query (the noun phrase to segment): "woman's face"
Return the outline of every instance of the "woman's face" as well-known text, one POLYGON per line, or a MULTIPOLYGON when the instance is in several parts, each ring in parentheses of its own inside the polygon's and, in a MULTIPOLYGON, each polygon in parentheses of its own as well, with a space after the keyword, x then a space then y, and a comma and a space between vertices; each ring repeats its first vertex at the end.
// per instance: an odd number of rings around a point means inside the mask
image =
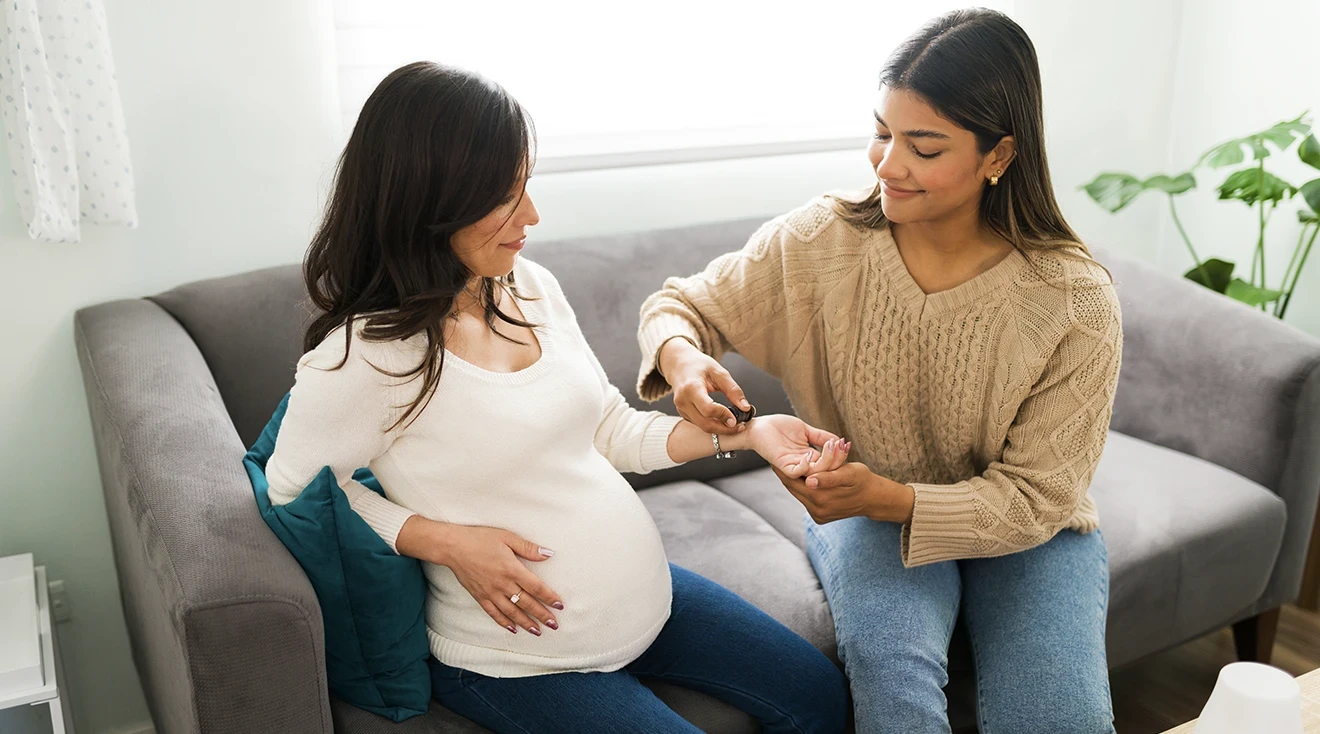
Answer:
POLYGON ((939 115, 921 96, 907 90, 882 87, 875 110, 876 131, 868 148, 868 156, 881 186, 881 204, 886 218, 897 224, 937 221, 979 206, 980 197, 991 176, 1002 175, 1012 157, 1014 142, 1007 136, 986 156, 979 153, 976 136, 939 115))
POLYGON ((450 241, 457 257, 475 276, 489 278, 503 277, 513 270, 519 253, 525 244, 526 228, 539 223, 539 213, 525 189, 528 176, 520 176, 505 200, 479 221, 456 232, 450 241))

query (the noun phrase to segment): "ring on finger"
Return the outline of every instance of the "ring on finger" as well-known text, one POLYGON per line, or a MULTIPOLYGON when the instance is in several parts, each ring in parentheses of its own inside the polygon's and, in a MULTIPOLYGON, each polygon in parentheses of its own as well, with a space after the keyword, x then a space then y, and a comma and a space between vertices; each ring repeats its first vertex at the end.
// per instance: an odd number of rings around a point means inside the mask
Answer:
POLYGON ((519 603, 521 596, 521 591, 520 591, 509 597, 510 602, 516 605, 519 603))

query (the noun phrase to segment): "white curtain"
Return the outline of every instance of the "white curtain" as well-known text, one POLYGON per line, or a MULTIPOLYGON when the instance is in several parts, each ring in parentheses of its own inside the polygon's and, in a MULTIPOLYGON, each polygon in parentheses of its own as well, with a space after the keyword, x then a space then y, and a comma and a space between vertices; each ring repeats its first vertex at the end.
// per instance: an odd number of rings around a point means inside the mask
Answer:
POLYGON ((0 43, 0 105, 18 206, 32 238, 53 242, 77 242, 80 238, 80 221, 136 226, 133 174, 102 0, 4 0, 0 8, 5 33, 0 43))

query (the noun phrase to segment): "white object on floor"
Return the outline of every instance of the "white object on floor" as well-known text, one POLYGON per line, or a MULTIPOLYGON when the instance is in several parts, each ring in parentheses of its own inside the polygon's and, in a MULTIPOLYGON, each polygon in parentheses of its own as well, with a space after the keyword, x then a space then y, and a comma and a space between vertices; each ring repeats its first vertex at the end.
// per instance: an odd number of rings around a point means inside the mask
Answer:
POLYGON ((13 670, 17 680, 36 683, 22 688, 0 687, 0 710, 26 705, 44 705, 49 707, 53 734, 72 734, 72 729, 62 697, 63 672, 51 619, 45 567, 33 567, 31 554, 0 558, 0 674, 13 670), (27 662, 33 648, 39 651, 35 678, 28 669, 27 662), (17 631, 21 628, 26 630, 25 637, 17 631))
POLYGON ((0 622, 0 696, 39 687, 44 683, 41 655, 38 610, 33 560, 31 553, 0 558, 0 622))
POLYGON ((1221 670, 1214 689, 1194 730, 1195 734, 1302 734, 1300 687, 1293 677, 1280 669, 1258 663, 1240 662, 1227 665, 1221 670))

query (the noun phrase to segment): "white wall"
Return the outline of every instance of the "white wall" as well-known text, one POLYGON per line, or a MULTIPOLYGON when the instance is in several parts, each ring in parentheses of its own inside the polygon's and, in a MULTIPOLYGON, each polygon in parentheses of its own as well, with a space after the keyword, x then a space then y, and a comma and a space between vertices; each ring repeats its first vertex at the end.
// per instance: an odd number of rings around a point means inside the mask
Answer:
POLYGON ((107 300, 149 294, 189 280, 299 259, 306 242, 322 179, 336 150, 338 126, 326 35, 310 31, 322 16, 320 0, 177 2, 173 0, 106 0, 107 13, 137 177, 140 230, 85 226, 82 244, 52 245, 30 241, 16 212, 9 177, 0 182, 0 273, 4 274, 5 352, 0 367, 0 555, 32 551, 54 579, 65 579, 74 621, 59 626, 78 729, 93 734, 147 718, 123 623, 82 383, 74 352, 71 326, 74 309, 107 300))
MULTIPOLYGON (((1255 132, 1309 109, 1313 118, 1320 123, 1320 85, 1317 30, 1320 26, 1320 3, 1315 0, 1188 0, 1181 36, 1172 108, 1168 169, 1185 169, 1210 147, 1222 141, 1255 132)), ((1258 231, 1257 215, 1240 202, 1219 202, 1214 191, 1235 167, 1216 171, 1204 169, 1198 173, 1198 190, 1178 199, 1179 215, 1202 259, 1216 254, 1235 263, 1245 280, 1258 231)), ((1310 333, 1320 335, 1320 249, 1313 250, 1285 320, 1310 333)), ((1300 204, 1290 203, 1277 211, 1267 229, 1267 275, 1276 286, 1301 231, 1295 214, 1300 204)), ((1267 169, 1296 186, 1320 176, 1320 171, 1299 162, 1295 145, 1287 154, 1267 159, 1267 169)), ((1160 262, 1171 272, 1184 272, 1194 263, 1174 228, 1169 223, 1163 230, 1160 262)))
MULTIPOLYGON (((193 0, 106 0, 139 187, 140 230, 86 228, 82 245, 52 246, 28 241, 4 182, 0 182, 0 272, 8 276, 5 300, 11 314, 7 359, 0 361, 0 461, 8 479, 1 486, 0 555, 32 550, 69 589, 75 621, 61 627, 80 733, 96 734, 144 720, 146 713, 128 652, 89 426, 70 328, 74 309, 109 299, 154 293, 180 283, 299 259, 305 245, 340 136, 321 0, 193 0)), ((1170 132, 1195 117, 1206 143, 1240 132, 1247 121, 1200 119, 1229 114, 1236 103, 1219 91, 1216 104, 1205 106, 1174 83, 1213 58, 1211 40, 1202 51, 1198 34, 1247 25, 1247 18, 1205 20, 1201 2, 1176 0, 1112 0, 1103 4, 1017 0, 1015 14, 1037 43, 1044 76, 1048 138, 1055 184, 1066 214, 1087 240, 1124 252, 1158 259, 1163 212, 1154 198, 1113 217, 1075 189, 1102 169, 1149 171, 1167 166, 1170 132), (1151 52, 1120 51, 1145 45, 1151 52)), ((535 239, 670 226, 784 211, 827 189, 867 184, 871 175, 861 151, 610 171, 537 175, 530 186, 543 216, 535 239)), ((1247 108, 1267 123, 1311 105, 1254 88, 1247 108)), ((1264 30, 1250 39, 1259 49, 1279 50, 1264 30)), ((1204 3, 1228 14, 1235 2, 1204 3)), ((1304 0, 1269 0, 1297 10, 1304 0)))
POLYGON ((1034 40, 1041 68, 1051 174, 1060 205, 1070 223, 1087 242, 1128 255, 1145 258, 1156 251, 1161 210, 1155 197, 1137 201, 1118 217, 1096 206, 1079 188, 1101 171, 1139 169, 1161 164, 1166 157, 1178 31, 1183 13, 1183 0, 1108 0, 1104 2, 1044 0, 1014 0, 1013 16, 1034 40))

